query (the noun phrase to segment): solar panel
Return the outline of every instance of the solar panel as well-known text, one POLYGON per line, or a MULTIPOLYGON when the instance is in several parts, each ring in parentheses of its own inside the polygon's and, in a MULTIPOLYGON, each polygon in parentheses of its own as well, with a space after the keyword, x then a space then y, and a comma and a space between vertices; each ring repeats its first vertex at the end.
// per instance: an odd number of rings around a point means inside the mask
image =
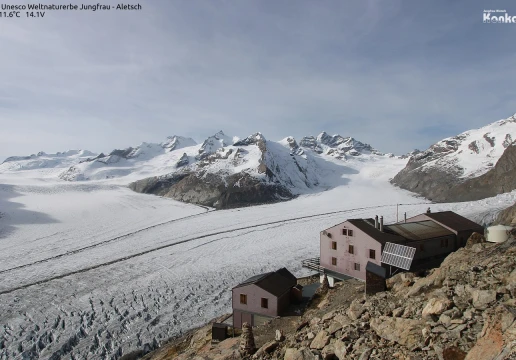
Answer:
POLYGON ((409 270, 416 250, 416 248, 410 247, 388 242, 386 242, 384 249, 382 253, 381 262, 385 264, 395 266, 405 270, 409 270))

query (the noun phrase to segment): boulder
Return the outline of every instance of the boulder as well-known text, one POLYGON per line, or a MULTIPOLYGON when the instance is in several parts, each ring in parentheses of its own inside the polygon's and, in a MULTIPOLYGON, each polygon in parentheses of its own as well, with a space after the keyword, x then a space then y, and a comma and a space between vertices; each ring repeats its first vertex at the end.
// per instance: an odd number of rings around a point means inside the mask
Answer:
POLYGON ((411 349, 423 342, 422 329, 426 326, 425 322, 418 320, 398 318, 394 318, 385 316, 381 316, 378 318, 373 318, 370 322, 370 326, 376 333, 380 337, 389 341, 393 341, 405 346, 410 349, 411 349))
POLYGON ((350 318, 346 315, 342 314, 339 314, 334 317, 334 320, 342 325, 342 327, 349 325, 352 322, 350 318))
POLYGON ((339 360, 345 359, 347 354, 347 348, 346 344, 342 341, 337 339, 333 345, 334 346, 335 356, 337 356, 339 360))
POLYGON ((304 348, 298 349, 292 348, 288 348, 285 353, 284 358, 284 360, 316 360, 317 358, 315 355, 311 353, 308 349, 304 348))
POLYGON ((328 332, 333 335, 334 334, 338 331, 342 329, 342 325, 340 323, 336 321, 332 321, 329 326, 328 328, 328 332))
POLYGON ((331 311, 333 312, 326 313, 322 318, 322 321, 325 322, 334 318, 336 314, 335 315, 335 311, 331 311))
POLYGON ((428 301, 428 302, 422 311, 422 317, 426 319, 431 318, 433 314, 434 315, 440 315, 451 307, 452 303, 449 299, 445 298, 433 298, 428 301))
POLYGON ((346 313, 351 320, 356 320, 360 318, 360 317, 366 310, 363 305, 358 302, 354 300, 351 304, 346 313))
POLYGON ((372 348, 367 348, 367 349, 363 351, 359 359, 360 360, 369 360, 369 358, 373 350, 372 348))
POLYGON ((322 348, 321 355, 323 359, 324 360, 333 360, 335 356, 335 350, 334 345, 330 344, 322 348))
POLYGON ((473 306, 477 309, 482 310, 484 310, 488 308, 490 304, 494 303, 496 300, 496 291, 492 290, 474 290, 472 293, 473 302, 473 306))
POLYGON ((469 249, 470 248, 474 246, 472 245, 483 243, 487 242, 486 241, 485 237, 483 235, 476 232, 473 232, 473 233, 469 238, 466 243, 465 247, 469 249))
POLYGON ((329 333, 327 331, 321 330, 315 337, 311 343, 310 346, 311 349, 317 349, 319 350, 324 348, 329 343, 330 339, 329 333))
POLYGON ((465 359, 466 360, 492 360, 496 358, 502 351, 504 343, 503 339, 503 335, 500 322, 491 322, 486 324, 484 334, 477 342, 473 348, 469 351, 465 359))
POLYGON ((213 360, 238 360, 242 359, 242 357, 238 350, 234 350, 226 353, 223 353, 219 355, 214 357, 213 360))
POLYGON ((263 358, 266 354, 269 354, 273 352, 278 346, 278 342, 273 340, 266 343, 253 355, 253 359, 259 359, 263 358))

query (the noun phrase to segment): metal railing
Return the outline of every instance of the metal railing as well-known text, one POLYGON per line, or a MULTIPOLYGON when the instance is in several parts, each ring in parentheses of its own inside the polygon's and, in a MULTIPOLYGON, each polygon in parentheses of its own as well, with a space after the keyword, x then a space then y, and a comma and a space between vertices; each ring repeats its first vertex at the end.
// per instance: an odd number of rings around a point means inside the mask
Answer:
POLYGON ((309 269, 322 273, 324 272, 324 268, 320 266, 320 257, 316 257, 316 258, 307 259, 302 261, 302 266, 309 269))

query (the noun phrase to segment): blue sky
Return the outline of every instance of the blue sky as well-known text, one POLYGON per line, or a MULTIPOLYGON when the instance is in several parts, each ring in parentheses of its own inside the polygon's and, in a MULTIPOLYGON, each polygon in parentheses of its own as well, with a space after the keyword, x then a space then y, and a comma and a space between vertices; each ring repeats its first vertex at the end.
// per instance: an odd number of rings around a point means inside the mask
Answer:
POLYGON ((3 19, 0 23, 0 70, 0 159, 12 155, 26 155, 40 151, 53 152, 79 148, 98 152, 135 145, 143 141, 158 142, 173 134, 193 137, 198 142, 221 129, 228 134, 243 137, 260 130, 271 141, 290 136, 316 135, 322 131, 355 137, 385 152, 405 153, 415 148, 423 149, 441 139, 509 116, 516 112, 516 51, 514 47, 516 24, 483 24, 483 9, 500 9, 516 16, 516 4, 512 1, 301 1, 273 1, 199 0, 183 1, 145 0, 140 11, 47 11, 43 19, 3 19))

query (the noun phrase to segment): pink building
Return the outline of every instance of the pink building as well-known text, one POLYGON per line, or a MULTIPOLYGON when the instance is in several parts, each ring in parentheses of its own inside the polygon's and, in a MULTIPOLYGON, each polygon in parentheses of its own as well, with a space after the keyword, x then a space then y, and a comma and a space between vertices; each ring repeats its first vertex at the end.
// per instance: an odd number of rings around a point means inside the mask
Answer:
POLYGON ((385 267, 381 262, 381 254, 386 242, 399 244, 415 248, 413 266, 418 265, 418 261, 442 256, 452 252, 465 245, 466 240, 474 231, 483 233, 483 227, 455 213, 449 211, 445 212, 422 214, 409 219, 405 222, 389 225, 383 225, 383 217, 374 219, 350 219, 320 232, 320 258, 304 261, 303 265, 327 274, 331 286, 335 279, 345 279, 351 277, 362 280, 366 280, 366 267, 368 262, 385 267))
POLYGON ((241 328, 243 323, 247 322, 252 326, 258 325, 268 320, 272 317, 281 316, 287 309, 295 296, 293 290, 297 285, 297 278, 285 268, 272 272, 253 276, 232 289, 233 327, 241 328))

